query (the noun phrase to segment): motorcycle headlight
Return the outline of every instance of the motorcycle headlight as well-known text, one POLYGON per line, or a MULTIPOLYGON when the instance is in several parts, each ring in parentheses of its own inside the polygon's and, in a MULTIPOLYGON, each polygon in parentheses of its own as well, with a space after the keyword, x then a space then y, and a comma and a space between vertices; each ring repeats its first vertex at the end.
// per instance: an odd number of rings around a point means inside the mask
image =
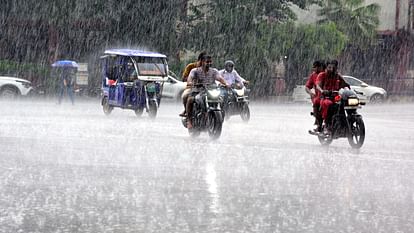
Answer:
POLYGON ((218 99, 221 93, 220 90, 216 89, 212 90, 210 90, 206 93, 208 93, 208 97, 214 99, 218 99))
POLYGON ((244 96, 244 89, 237 89, 235 90, 238 96, 244 96))
POLYGON ((351 106, 355 106, 359 104, 359 100, 355 98, 349 98, 348 101, 348 105, 351 106))

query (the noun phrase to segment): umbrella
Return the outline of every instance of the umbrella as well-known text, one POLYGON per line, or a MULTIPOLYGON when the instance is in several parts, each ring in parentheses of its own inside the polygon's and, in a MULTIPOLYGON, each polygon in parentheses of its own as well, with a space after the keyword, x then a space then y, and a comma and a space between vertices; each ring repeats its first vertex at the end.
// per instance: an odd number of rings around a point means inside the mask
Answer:
POLYGON ((74 61, 68 60, 59 60, 52 64, 52 67, 67 67, 78 68, 78 64, 74 61))

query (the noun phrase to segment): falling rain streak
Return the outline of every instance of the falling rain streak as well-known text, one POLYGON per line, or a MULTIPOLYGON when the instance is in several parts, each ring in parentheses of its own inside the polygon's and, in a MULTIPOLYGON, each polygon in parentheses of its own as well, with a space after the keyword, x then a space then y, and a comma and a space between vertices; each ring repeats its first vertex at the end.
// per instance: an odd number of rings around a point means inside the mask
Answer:
MULTIPOLYGON (((243 0, 160 0, 156 1, 116 0, 88 1, 2 0, 0 7, 0 232, 414 232, 414 158, 414 105, 414 2, 409 0, 345 0, 337 1, 315 0, 243 0), (183 109, 181 95, 186 84, 180 81, 185 65, 195 61, 200 51, 205 51, 213 57, 213 67, 223 70, 225 61, 232 60, 238 73, 248 81, 251 117, 247 124, 237 114, 224 121, 220 138, 214 141, 204 134, 194 138, 189 136, 178 115, 183 109), (356 77, 350 87, 360 90, 368 104, 358 111, 363 117, 366 129, 365 143, 361 149, 352 149, 345 138, 334 140, 330 146, 321 146, 316 136, 307 133, 313 125, 312 109, 304 85, 314 61, 337 59, 341 75, 356 77), (103 54, 108 49, 134 49, 165 54, 170 76, 178 74, 165 85, 156 118, 151 120, 146 111, 139 113, 118 108, 106 117, 102 111, 104 85, 109 85, 104 61, 112 59, 111 54, 103 54), (63 89, 59 78, 64 74, 53 65, 63 61, 72 63, 75 78, 72 89, 63 89), (66 97, 58 100, 61 91, 74 94, 73 106, 66 97), (168 84, 182 87, 168 89, 168 84)), ((116 62, 112 65, 121 72, 125 67, 116 62)))

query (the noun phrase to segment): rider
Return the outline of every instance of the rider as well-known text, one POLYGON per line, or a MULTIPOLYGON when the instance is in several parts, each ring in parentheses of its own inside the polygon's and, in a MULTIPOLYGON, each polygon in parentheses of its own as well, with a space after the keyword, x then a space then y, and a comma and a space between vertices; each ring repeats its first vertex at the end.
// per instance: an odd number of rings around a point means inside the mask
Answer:
MULTIPOLYGON (((248 83, 249 82, 242 78, 234 68, 234 62, 230 60, 226 60, 224 64, 224 69, 220 70, 219 72, 220 74, 226 81, 231 87, 235 86, 235 88, 242 88, 244 87, 244 83, 248 83)), ((229 93, 226 91, 224 91, 224 103, 226 103, 227 102, 229 93)))
POLYGON ((314 61, 312 69, 313 72, 311 74, 305 85, 305 89, 306 91, 310 96, 312 101, 313 107, 313 116, 315 117, 315 121, 314 125, 316 125, 316 128, 312 131, 315 132, 321 132, 322 120, 323 122, 322 117, 320 111, 320 93, 318 89, 316 88, 316 84, 317 78, 319 73, 323 72, 326 68, 325 62, 321 61, 314 61))
POLYGON ((202 66, 192 69, 190 73, 187 81, 187 85, 191 86, 191 92, 187 99, 186 107, 187 117, 187 128, 190 129, 193 127, 192 122, 192 110, 194 98, 200 91, 200 86, 203 87, 213 84, 218 81, 227 87, 229 86, 221 75, 220 75, 218 70, 214 68, 211 68, 212 62, 212 58, 208 55, 204 55, 200 60, 202 66))
MULTIPOLYGON (((187 65, 183 73, 183 82, 187 82, 188 77, 192 69, 196 68, 201 66, 201 58, 206 55, 206 52, 204 51, 199 54, 197 61, 194 62, 187 65)), ((178 115, 184 117, 186 116, 186 110, 185 112, 186 107, 187 99, 191 91, 191 86, 187 83, 186 89, 183 91, 182 98, 183 103, 184 107, 184 111, 183 112, 178 115)))
POLYGON ((243 87, 245 83, 249 83, 249 82, 242 78, 234 68, 234 62, 230 60, 226 61, 225 61, 224 65, 224 69, 223 69, 219 71, 220 73, 229 85, 233 85, 234 84, 238 85, 239 88, 243 87))
POLYGON ((327 63, 327 68, 325 72, 323 72, 318 75, 316 84, 318 89, 324 98, 320 102, 321 110, 321 114, 324 121, 324 124, 329 126, 330 122, 330 117, 329 110, 333 103, 333 101, 329 98, 333 90, 334 91, 338 91, 342 88, 350 88, 349 84, 346 83, 341 75, 337 73, 338 61, 336 60, 332 60, 327 63))

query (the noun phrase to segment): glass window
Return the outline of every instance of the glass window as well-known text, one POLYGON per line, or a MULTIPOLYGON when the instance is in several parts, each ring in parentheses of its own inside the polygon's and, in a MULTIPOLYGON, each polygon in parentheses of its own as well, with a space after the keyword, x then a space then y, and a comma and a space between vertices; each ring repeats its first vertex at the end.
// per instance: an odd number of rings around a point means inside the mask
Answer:
POLYGON ((136 61, 139 74, 141 75, 156 76, 166 76, 167 72, 165 60, 164 58, 144 57, 134 57, 135 62, 136 61))
POLYGON ((360 86, 361 84, 361 82, 355 79, 348 77, 343 77, 346 83, 347 83, 351 86, 360 86))

